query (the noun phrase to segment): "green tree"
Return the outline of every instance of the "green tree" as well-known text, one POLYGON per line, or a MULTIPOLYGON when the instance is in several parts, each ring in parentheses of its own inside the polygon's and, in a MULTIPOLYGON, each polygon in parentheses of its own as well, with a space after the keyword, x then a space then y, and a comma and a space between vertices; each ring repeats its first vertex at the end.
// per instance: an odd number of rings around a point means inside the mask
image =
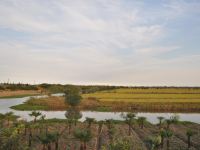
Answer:
POLYGON ((167 129, 169 130, 170 129, 170 125, 173 123, 171 119, 166 119, 165 121, 167 124, 167 129))
POLYGON ((173 114, 170 118, 171 122, 175 124, 179 122, 180 118, 180 115, 179 117, 176 113, 174 116, 173 114))
POLYGON ((137 120, 140 127, 142 130, 144 128, 144 124, 146 121, 146 117, 138 117, 138 119, 137 120))
POLYGON ((188 141, 187 139, 188 145, 188 150, 191 146, 191 137, 196 133, 190 129, 189 128, 186 132, 187 137, 188 141))
POLYGON ((0 133, 0 149, 5 150, 25 150, 26 148, 26 146, 23 146, 22 144, 18 144, 21 142, 21 137, 20 139, 21 135, 19 134, 18 133, 18 129, 15 127, 11 127, 9 128, 3 128, 0 133))
POLYGON ((129 128, 128 134, 130 137, 131 133, 131 127, 134 121, 134 119, 136 116, 136 114, 131 112, 128 113, 124 116, 122 117, 124 118, 126 123, 128 124, 129 128))
POLYGON ((71 127, 74 122, 75 126, 79 118, 80 119, 82 117, 82 113, 79 111, 75 109, 70 108, 70 109, 67 110, 65 114, 66 120, 67 118, 68 125, 69 129, 68 127, 69 131, 69 135, 70 133, 71 127))
POLYGON ((47 146, 48 150, 51 150, 51 143, 54 142, 55 138, 55 135, 51 133, 48 133, 46 134, 43 133, 41 134, 38 136, 37 136, 39 140, 42 144, 43 146, 43 150, 47 149, 46 148, 47 146))
POLYGON ((74 132, 74 137, 80 140, 81 143, 80 150, 86 150, 87 148, 87 142, 89 142, 91 140, 92 136, 91 131, 86 129, 76 129, 74 132))
POLYGON ((75 107, 75 106, 79 105, 80 102, 82 98, 80 94, 80 90, 76 87, 74 86, 70 86, 66 89, 65 94, 65 103, 71 106, 71 107, 75 107))
POLYGON ((14 121, 13 122, 17 120, 17 119, 20 117, 16 115, 15 116, 13 112, 7 112, 7 114, 6 112, 4 116, 6 117, 3 119, 7 120, 7 126, 10 126, 10 121, 14 121))
POLYGON ((160 116, 157 117, 157 118, 159 121, 159 128, 161 129, 162 124, 164 119, 164 117, 160 116))
POLYGON ((41 113, 36 111, 33 111, 28 115, 34 117, 34 122, 38 121, 37 120, 37 116, 38 117, 42 115, 41 113))
POLYGON ((86 117, 85 121, 88 123, 88 128, 91 128, 92 123, 95 122, 95 118, 92 118, 86 117))

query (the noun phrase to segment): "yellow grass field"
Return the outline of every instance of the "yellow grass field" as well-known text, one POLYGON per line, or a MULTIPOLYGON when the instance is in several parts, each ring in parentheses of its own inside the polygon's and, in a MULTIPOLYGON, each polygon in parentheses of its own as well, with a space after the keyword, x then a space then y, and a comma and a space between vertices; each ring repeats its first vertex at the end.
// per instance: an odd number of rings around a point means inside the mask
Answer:
POLYGON ((150 89, 138 89, 132 88, 128 89, 119 89, 104 91, 94 93, 86 94, 81 95, 85 98, 95 98, 101 101, 111 101, 130 102, 134 102, 132 103, 138 102, 144 102, 148 103, 157 102, 162 102, 167 103, 165 102, 176 103, 182 103, 180 102, 187 103, 200 103, 200 89, 195 89, 179 88, 181 89, 174 88, 158 89, 154 88, 150 89))

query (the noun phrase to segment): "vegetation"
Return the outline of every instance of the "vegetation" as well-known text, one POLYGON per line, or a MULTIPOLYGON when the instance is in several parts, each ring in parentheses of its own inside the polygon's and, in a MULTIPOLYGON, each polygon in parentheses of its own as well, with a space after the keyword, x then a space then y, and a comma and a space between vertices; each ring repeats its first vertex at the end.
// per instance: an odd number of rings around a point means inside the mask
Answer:
POLYGON ((70 88, 66 91, 66 97, 58 97, 52 96, 44 98, 32 98, 23 104, 11 107, 14 109, 21 110, 65 110, 73 105, 76 105, 80 103, 81 104, 77 106, 79 110, 107 111, 129 111, 136 112, 140 111, 147 112, 200 112, 200 99, 199 88, 190 89, 180 88, 176 88, 172 89, 168 88, 156 89, 157 88, 151 89, 143 89, 127 88, 111 90, 104 91, 93 93, 80 95, 81 93, 81 89, 74 86, 70 86, 70 88), (69 93, 70 91, 75 93, 77 96, 72 97, 71 105, 68 100, 67 96, 70 97, 69 93))
MULTIPOLYGON (((140 150, 175 149, 180 149, 187 150, 188 148, 192 150, 197 150, 200 146, 199 139, 200 141, 200 133, 198 132, 199 124, 189 123, 183 123, 178 121, 176 124, 172 123, 170 129, 167 128, 167 122, 163 121, 161 130, 156 126, 146 121, 145 128, 140 128, 139 121, 133 121, 134 126, 133 128, 131 123, 131 132, 129 136, 129 129, 127 125, 127 121, 124 117, 124 121, 106 120, 104 121, 94 122, 93 117, 88 120, 93 120, 92 126, 88 127, 88 122, 77 122, 77 125, 70 128, 73 134, 69 134, 68 130, 68 119, 53 119, 47 120, 44 115, 41 114, 39 119, 33 119, 33 121, 27 122, 22 120, 18 120, 17 117, 10 117, 16 119, 11 119, 9 122, 9 128, 7 125, 7 116, 14 116, 13 112, 8 114, 0 114, 0 120, 1 124, 0 131, 0 150, 23 150, 28 149, 47 150, 54 149, 52 150, 66 149, 81 150, 79 149, 86 150, 94 149, 101 150, 140 150)), ((39 112, 32 112, 32 114, 39 114, 39 112)), ((134 116, 129 114, 124 116, 134 116)), ((126 117, 129 118, 136 118, 135 117, 126 117)))
POLYGON ((39 90, 44 89, 48 92, 59 91, 63 90, 66 94, 64 97, 55 97, 51 96, 47 98, 33 98, 21 105, 16 107, 33 110, 34 106, 36 111, 32 111, 29 115, 34 118, 29 122, 23 120, 19 120, 18 116, 11 112, 0 114, 0 150, 48 150, 52 149, 55 150, 63 149, 76 150, 88 150, 92 149, 101 150, 147 150, 168 149, 172 150, 177 149, 187 150, 185 149, 198 150, 200 146, 199 140, 200 142, 199 124, 184 122, 180 122, 177 115, 172 116, 168 119, 158 117, 159 123, 155 125, 148 122, 144 116, 137 116, 135 112, 131 112, 121 115, 125 119, 122 121, 118 121, 110 119, 108 120, 97 121, 93 118, 85 118, 85 122, 79 122, 79 120, 82 116, 80 110, 95 110, 99 109, 112 111, 129 110, 133 111, 146 110, 156 111, 158 110, 171 111, 171 104, 173 104, 173 110, 198 111, 199 105, 199 88, 148 88, 144 87, 138 88, 125 88, 107 87, 95 88, 95 86, 89 87, 66 85, 68 86, 53 85, 43 84, 37 86, 39 90), (36 109, 55 110, 66 110, 65 115, 66 119, 47 119, 36 109), (170 99, 168 104, 168 98, 170 99), (91 93, 92 91, 96 93, 91 93))

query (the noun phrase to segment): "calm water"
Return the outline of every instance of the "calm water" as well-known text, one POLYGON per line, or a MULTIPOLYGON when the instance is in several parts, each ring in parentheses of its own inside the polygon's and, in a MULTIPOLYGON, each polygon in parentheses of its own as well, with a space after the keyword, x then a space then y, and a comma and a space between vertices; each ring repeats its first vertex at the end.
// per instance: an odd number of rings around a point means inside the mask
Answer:
MULTIPOLYGON (((17 111, 10 108, 11 106, 20 104, 26 101, 30 97, 26 97, 24 98, 19 98, 5 99, 0 99, 0 113, 5 113, 11 111, 12 111, 17 115, 18 115, 22 118, 27 120, 31 120, 34 118, 31 118, 28 114, 32 111, 17 111)), ((91 117, 96 118, 96 120, 112 119, 123 120, 121 117, 121 113, 119 112, 103 112, 87 111, 83 111, 82 113, 83 117, 80 120, 80 121, 84 121, 86 116, 87 117, 91 117)), ((150 121, 152 123, 158 123, 157 117, 160 116, 164 116, 162 117, 168 118, 173 115, 175 114, 173 113, 137 113, 137 116, 145 116, 149 122, 150 121)), ((178 113, 176 114, 180 116, 180 120, 185 121, 189 121, 197 123, 200 123, 200 113, 178 113)), ((43 114, 45 114, 48 119, 55 118, 63 119, 65 118, 64 113, 65 115, 65 111, 39 111, 43 114)), ((40 97, 42 96, 37 96, 40 97)))

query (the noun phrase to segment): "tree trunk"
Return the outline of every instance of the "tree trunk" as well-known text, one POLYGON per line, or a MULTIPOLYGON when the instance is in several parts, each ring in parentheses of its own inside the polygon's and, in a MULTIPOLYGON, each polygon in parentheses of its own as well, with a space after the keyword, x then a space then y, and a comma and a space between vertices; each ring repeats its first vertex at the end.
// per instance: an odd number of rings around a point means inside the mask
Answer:
POLYGON ((81 142, 80 150, 84 150, 84 147, 82 143, 81 142))
POLYGON ((69 124, 68 131, 70 135, 71 132, 71 124, 69 124))
POLYGON ((10 122, 8 118, 7 123, 8 128, 10 124, 9 122, 10 122))
POLYGON ((167 127, 168 130, 170 128, 170 124, 168 122, 167 127))
POLYGON ((45 144, 43 144, 43 150, 45 150, 45 144))
POLYGON ((51 150, 51 144, 48 144, 48 150, 51 150))
POLYGON ((161 130, 161 119, 159 122, 159 127, 161 130))
POLYGON ((55 143, 55 150, 58 150, 58 139, 55 143))
POLYGON ((164 138, 162 136, 161 138, 161 148, 163 148, 164 142, 164 138))
POLYGON ((86 142, 84 142, 84 150, 88 149, 87 148, 86 142))
POLYGON ((25 127, 24 131, 24 135, 28 134, 27 133, 27 128, 25 127))
POLYGON ((169 143, 169 139, 167 139, 167 150, 169 150, 170 144, 169 143))
POLYGON ((131 134, 131 125, 129 123, 129 137, 131 134))
POLYGON ((46 135, 48 132, 48 126, 46 126, 46 135))
POLYGON ((30 129, 29 138, 29 147, 31 147, 32 143, 32 131, 30 129))
POLYGON ((189 137, 188 135, 188 150, 191 146, 190 135, 189 137))

